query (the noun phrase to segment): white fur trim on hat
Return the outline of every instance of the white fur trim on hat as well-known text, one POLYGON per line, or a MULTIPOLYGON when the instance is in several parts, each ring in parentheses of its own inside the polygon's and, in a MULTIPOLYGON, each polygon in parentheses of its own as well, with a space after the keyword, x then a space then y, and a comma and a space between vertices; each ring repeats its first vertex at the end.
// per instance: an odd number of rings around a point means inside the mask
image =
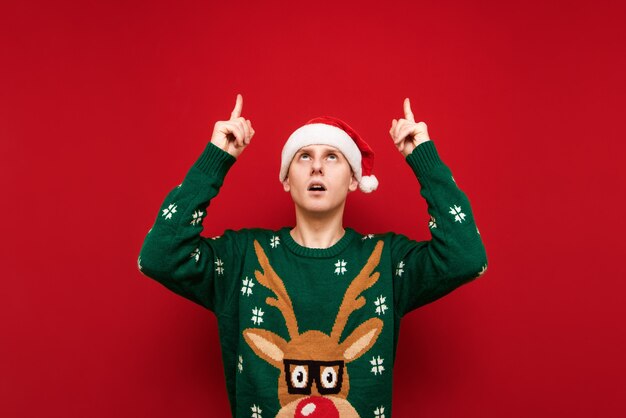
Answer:
POLYGON ((361 183, 362 176, 361 153, 354 141, 345 131, 337 127, 331 125, 320 123, 311 123, 300 127, 293 132, 284 145, 281 156, 281 165, 279 177, 280 182, 284 181, 287 176, 289 167, 293 158, 298 150, 309 145, 328 145, 337 148, 345 157, 352 168, 356 179, 361 183))

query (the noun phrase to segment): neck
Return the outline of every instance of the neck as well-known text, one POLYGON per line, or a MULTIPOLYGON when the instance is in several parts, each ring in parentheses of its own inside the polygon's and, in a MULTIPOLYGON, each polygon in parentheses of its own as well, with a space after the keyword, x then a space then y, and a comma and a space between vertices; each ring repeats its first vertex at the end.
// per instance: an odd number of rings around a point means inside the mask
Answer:
POLYGON ((345 233, 342 223, 343 217, 343 210, 330 214, 317 214, 313 215, 305 212, 296 207, 296 225, 290 232, 291 236, 299 245, 309 248, 329 248, 341 239, 345 233))

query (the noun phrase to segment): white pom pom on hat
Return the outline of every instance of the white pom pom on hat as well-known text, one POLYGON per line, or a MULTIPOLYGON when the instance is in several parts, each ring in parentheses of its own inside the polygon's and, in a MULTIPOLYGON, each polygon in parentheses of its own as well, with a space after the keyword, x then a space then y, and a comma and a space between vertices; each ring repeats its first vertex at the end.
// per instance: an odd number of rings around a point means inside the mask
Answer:
POLYGON ((329 116, 321 116, 310 120, 304 125, 294 131, 287 140, 282 151, 279 179, 282 183, 287 176, 290 164, 297 151, 301 148, 310 145, 327 145, 332 146, 340 150, 351 166, 361 191, 369 193, 377 189, 378 181, 372 173, 374 156, 374 152, 364 140, 348 124, 337 118, 329 116))

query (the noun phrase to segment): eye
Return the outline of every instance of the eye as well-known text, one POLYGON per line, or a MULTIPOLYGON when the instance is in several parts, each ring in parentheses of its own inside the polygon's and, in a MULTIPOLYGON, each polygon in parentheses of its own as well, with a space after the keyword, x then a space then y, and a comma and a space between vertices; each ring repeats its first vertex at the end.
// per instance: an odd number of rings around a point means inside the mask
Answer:
POLYGON ((308 160, 309 159, 309 155, 305 153, 304 153, 300 155, 300 159, 304 160, 308 160))
POLYGON ((334 368, 330 367, 325 367, 322 372, 321 375, 322 386, 327 389, 335 388, 337 385, 337 373, 334 368))
POLYGON ((307 371, 305 367, 301 365, 294 367, 291 373, 291 382, 295 388, 303 388, 307 387, 308 381, 308 375, 307 371))
POLYGON ((335 154, 329 154, 328 157, 328 159, 334 161, 338 159, 337 155, 335 154))

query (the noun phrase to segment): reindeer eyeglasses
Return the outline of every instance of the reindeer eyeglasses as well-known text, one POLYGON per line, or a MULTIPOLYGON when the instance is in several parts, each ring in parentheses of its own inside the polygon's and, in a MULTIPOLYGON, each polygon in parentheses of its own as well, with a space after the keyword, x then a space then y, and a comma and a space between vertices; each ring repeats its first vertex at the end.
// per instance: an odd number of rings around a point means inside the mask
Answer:
POLYGON ((303 394, 307 395, 311 394, 312 384, 314 380, 318 391, 321 395, 337 394, 341 392, 342 381, 343 375, 344 361, 325 361, 303 360, 297 360, 283 359, 286 381, 289 394, 303 394))

